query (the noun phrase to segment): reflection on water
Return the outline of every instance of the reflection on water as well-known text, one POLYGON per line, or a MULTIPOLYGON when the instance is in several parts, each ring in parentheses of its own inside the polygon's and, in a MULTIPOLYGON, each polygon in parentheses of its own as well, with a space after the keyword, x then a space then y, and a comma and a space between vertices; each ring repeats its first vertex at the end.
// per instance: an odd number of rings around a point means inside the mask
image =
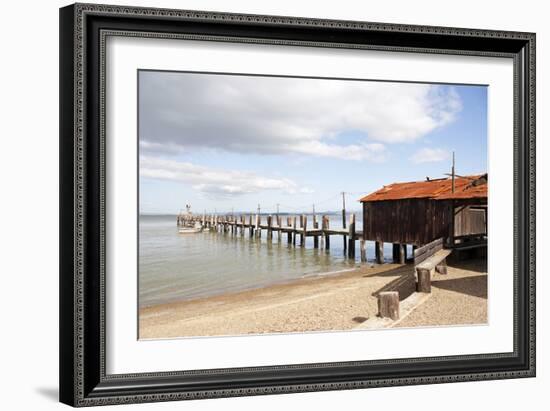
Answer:
MULTIPOLYGON (((141 216, 139 230, 139 303, 141 307, 157 304, 220 294, 226 292, 255 288, 287 281, 309 275, 352 268, 359 264, 359 242, 356 241, 356 261, 344 258, 342 236, 331 236, 330 251, 313 248, 313 238, 307 238, 305 247, 300 247, 298 238, 296 247, 287 244, 287 233, 282 234, 279 242, 277 233, 273 233, 273 242, 268 242, 264 230, 261 239, 250 238, 247 230, 243 236, 204 231, 198 234, 178 234, 175 216, 141 216)), ((332 215, 330 223, 331 229, 341 227, 341 217, 332 215)), ((374 247, 372 243, 367 243, 367 255, 370 261, 374 256, 374 247)), ((391 244, 385 244, 385 257, 391 256, 391 244)), ((358 220, 357 230, 361 230, 361 224, 358 220)))

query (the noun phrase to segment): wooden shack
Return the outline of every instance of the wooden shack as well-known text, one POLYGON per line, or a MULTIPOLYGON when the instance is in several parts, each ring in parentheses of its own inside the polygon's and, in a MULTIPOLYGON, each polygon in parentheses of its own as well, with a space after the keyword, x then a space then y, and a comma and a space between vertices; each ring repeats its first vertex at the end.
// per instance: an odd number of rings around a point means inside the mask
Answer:
POLYGON ((383 242, 393 243, 393 258, 402 262, 406 257, 406 244, 419 247, 442 237, 448 247, 453 247, 473 238, 486 243, 487 225, 487 199, 488 177, 486 173, 481 175, 462 176, 411 182, 390 184, 360 199, 363 205, 363 239, 377 242, 376 251, 376 259, 383 262, 383 242))

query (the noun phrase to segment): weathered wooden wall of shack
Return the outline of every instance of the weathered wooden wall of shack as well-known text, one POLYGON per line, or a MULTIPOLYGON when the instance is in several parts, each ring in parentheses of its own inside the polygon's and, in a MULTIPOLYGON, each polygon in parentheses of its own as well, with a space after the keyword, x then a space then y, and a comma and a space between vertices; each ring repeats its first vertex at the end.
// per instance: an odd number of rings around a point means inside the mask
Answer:
POLYGON ((436 200, 425 198, 414 198, 410 199, 363 202, 363 231, 365 240, 414 245, 421 246, 439 238, 448 238, 453 232, 453 226, 455 236, 486 233, 486 214, 483 209, 478 206, 480 202, 469 200, 464 204, 455 200, 436 200))
POLYGON ((487 207, 482 205, 457 205, 455 208, 454 235, 457 236, 463 236, 479 234, 487 234, 487 207))
POLYGON ((367 202, 363 203, 364 232, 366 240, 406 244, 411 244, 419 246, 426 244, 437 238, 449 236, 449 229, 452 219, 450 204, 445 201, 436 201, 421 198, 419 199, 409 199, 367 202))

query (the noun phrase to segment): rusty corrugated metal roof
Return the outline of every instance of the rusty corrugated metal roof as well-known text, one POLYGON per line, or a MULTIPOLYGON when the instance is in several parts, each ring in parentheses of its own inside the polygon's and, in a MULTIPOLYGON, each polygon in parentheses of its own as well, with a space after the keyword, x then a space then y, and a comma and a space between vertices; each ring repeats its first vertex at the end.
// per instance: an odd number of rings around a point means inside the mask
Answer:
POLYGON ((452 178, 447 178, 413 182, 395 183, 386 186, 360 199, 361 202, 408 199, 415 198, 429 198, 438 200, 453 199, 487 198, 487 174, 455 177, 455 193, 452 192, 452 178))

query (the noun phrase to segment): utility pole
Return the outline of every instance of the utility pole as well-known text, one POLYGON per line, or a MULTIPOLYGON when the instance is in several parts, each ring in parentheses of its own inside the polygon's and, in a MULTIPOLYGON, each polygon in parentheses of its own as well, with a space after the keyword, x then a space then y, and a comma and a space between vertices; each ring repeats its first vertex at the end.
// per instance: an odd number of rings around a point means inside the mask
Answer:
POLYGON ((454 195, 455 191, 455 153, 453 150, 452 155, 452 168, 451 172, 452 178, 452 192, 454 195))
MULTIPOLYGON (((342 226, 345 230, 346 226, 346 214, 345 195, 345 191, 341 192, 342 196, 342 226)), ((343 241, 344 255, 346 254, 347 248, 347 237, 345 234, 343 237, 343 241)))
POLYGON ((342 202, 343 206, 342 207, 342 224, 343 228, 346 228, 346 213, 345 194, 346 194, 345 192, 341 192, 342 196, 342 202))

